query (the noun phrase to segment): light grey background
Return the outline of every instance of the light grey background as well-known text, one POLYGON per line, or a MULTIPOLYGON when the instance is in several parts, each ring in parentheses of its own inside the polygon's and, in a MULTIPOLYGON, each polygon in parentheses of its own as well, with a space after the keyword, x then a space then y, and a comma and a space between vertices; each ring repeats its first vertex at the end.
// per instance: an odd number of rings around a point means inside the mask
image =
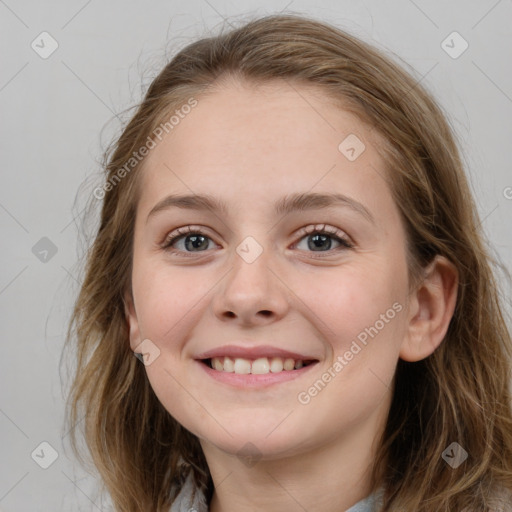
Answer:
MULTIPOLYGON (((383 48, 406 67, 431 90, 447 113, 458 136, 486 232, 498 255, 510 270, 512 266, 511 222, 512 206, 512 175, 509 155, 512 139, 512 4, 511 0, 433 1, 410 0, 254 1, 201 0, 140 2, 84 0, 49 2, 0 0, 0 38, 2 53, 0 70, 1 152, 0 223, 2 234, 0 293, 2 356, 0 360, 0 511, 45 511, 112 510, 106 502, 101 503, 94 492, 94 479, 72 460, 63 428, 64 398, 59 366, 66 324, 79 279, 77 257, 83 248, 79 242, 78 227, 85 198, 100 181, 99 164, 104 147, 121 128, 116 115, 137 101, 168 55, 221 24, 226 17, 232 22, 247 16, 284 12, 306 13, 335 24, 383 48), (30 456, 43 440, 55 448, 59 456, 48 469, 42 469, 30 456), (455 30, 470 44, 467 50, 456 59, 447 54, 440 44, 455 30), (60 46, 45 60, 30 47, 33 40, 47 51, 50 42, 40 42, 46 30, 60 46), (31 249, 45 236, 57 247, 56 255, 36 255, 31 249), (78 188, 88 178, 78 203, 74 203, 78 188)), ((503 291, 510 301, 510 287, 503 291)))

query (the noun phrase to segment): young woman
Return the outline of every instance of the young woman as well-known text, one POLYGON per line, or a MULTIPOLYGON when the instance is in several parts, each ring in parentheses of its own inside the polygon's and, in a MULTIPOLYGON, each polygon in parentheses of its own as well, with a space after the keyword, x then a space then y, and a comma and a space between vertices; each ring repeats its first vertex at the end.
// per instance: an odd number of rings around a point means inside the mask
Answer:
POLYGON ((84 415, 85 437, 92 457, 117 511, 280 511, 284 510, 436 512, 510 510, 512 485, 511 343, 476 211, 453 134, 439 106, 418 82, 377 50, 328 24, 294 15, 275 15, 256 20, 218 36, 198 41, 181 50, 158 75, 107 159, 105 184, 94 191, 92 200, 102 199, 101 223, 86 262, 86 274, 70 325, 68 342, 77 346, 77 370, 69 397, 71 426, 84 415))

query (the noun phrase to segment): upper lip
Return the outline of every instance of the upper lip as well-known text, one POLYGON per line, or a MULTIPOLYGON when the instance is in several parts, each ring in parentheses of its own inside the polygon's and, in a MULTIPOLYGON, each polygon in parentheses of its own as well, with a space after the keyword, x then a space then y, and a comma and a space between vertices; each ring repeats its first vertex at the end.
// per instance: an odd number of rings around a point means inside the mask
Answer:
POLYGON ((226 345, 221 347, 215 348, 200 354, 195 358, 200 360, 226 356, 232 358, 256 359, 266 357, 271 357, 290 358, 296 360, 318 360, 315 357, 266 345, 256 346, 252 347, 232 345, 226 345))

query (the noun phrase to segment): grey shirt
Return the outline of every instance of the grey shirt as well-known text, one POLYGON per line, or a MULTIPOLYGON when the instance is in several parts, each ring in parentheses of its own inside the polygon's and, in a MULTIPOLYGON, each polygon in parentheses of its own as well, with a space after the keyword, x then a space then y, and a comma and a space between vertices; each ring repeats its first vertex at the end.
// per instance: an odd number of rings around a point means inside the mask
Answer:
MULTIPOLYGON (((185 482, 171 508, 169 512, 208 512, 208 505, 206 502, 204 494, 195 487, 193 480, 192 473, 189 474, 185 482)), ((345 512, 377 512, 380 501, 380 491, 360 501, 345 512)))

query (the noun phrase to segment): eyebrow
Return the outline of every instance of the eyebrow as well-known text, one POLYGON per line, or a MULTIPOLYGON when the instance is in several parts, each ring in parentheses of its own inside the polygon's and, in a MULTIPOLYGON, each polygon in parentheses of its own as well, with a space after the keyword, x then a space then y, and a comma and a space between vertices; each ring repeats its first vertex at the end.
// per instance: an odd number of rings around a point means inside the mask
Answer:
MULTIPOLYGON (((285 215, 297 211, 305 211, 319 209, 323 209, 335 206, 348 207, 365 218, 374 225, 375 220, 372 214, 364 205, 350 197, 342 194, 332 193, 296 193, 284 197, 275 203, 274 212, 277 215, 285 215)), ((227 215, 228 209, 226 203, 208 194, 203 195, 193 194, 188 195, 169 195, 157 203, 149 213, 146 222, 157 213, 174 207, 183 209, 203 211, 211 211, 227 215)))

